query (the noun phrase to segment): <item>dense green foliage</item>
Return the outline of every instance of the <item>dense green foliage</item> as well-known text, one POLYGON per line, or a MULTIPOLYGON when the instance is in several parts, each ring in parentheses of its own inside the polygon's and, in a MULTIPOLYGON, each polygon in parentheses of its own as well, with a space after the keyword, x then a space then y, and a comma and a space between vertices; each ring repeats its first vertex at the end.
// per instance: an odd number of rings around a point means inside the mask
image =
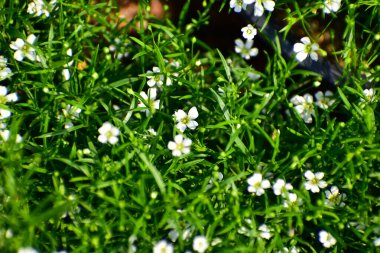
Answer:
MULTIPOLYGON (((248 61, 232 50, 222 53, 196 37, 197 31, 208 24, 210 10, 229 10, 229 18, 238 18, 228 1, 206 0, 195 16, 190 16, 188 0, 184 5, 178 22, 170 19, 157 20, 149 14, 149 1, 139 1, 139 11, 135 18, 121 29, 118 25, 116 0, 97 4, 84 1, 58 1, 48 8, 49 16, 28 13, 29 1, 0 1, 0 55, 8 60, 0 71, 12 70, 0 82, 9 92, 0 95, 0 252, 15 252, 29 246, 41 252, 67 251, 72 252, 150 252, 161 239, 173 244, 174 252, 194 251, 193 240, 196 235, 205 235, 209 244, 206 252, 279 252, 294 245, 301 252, 376 252, 380 230, 379 201, 380 183, 379 87, 380 5, 378 1, 344 0, 336 13, 324 14, 322 1, 298 1, 276 0, 275 12, 266 12, 268 20, 274 18, 276 12, 285 14, 282 34, 286 34, 297 26, 315 42, 327 31, 331 39, 330 49, 319 50, 319 59, 326 55, 343 66, 341 85, 332 87, 318 86, 322 79, 317 73, 300 69, 296 58, 284 60, 278 42, 270 41, 266 49, 259 48, 259 54, 265 57, 266 65, 262 72, 253 69, 254 61, 248 61), (294 187, 277 194, 263 184, 264 195, 246 190, 254 172, 268 180, 272 189, 278 179, 283 179, 294 187), (327 90, 333 94, 325 108, 321 108, 316 100, 310 104, 312 122, 305 122, 303 96, 327 90), (179 109, 187 113, 195 106, 199 115, 193 118, 199 125, 181 133, 174 115, 179 109), (176 157, 168 144, 180 134, 191 140, 190 152, 176 157), (307 170, 313 173, 322 172, 327 186, 317 192, 308 191, 307 170), (19 38, 25 41, 24 56, 21 62, 10 45, 19 38), (320 231, 327 231, 337 240, 327 249, 320 239, 320 231), (102 134, 100 129, 105 122, 112 123, 113 131, 102 134), (312 35, 314 20, 323 20, 324 26, 312 35), (339 189, 335 204, 330 197, 333 185, 339 189), (262 223, 269 227, 270 239, 262 234, 262 223), (291 207, 283 204, 291 202, 290 194, 296 194, 297 198, 291 207), (149 83, 156 86, 157 97, 153 96, 149 83), (26 43, 30 34, 37 36, 33 43, 26 43), (17 101, 5 97, 17 93, 17 101), (174 234, 179 235, 175 242, 170 241, 174 234)), ((262 186, 250 185, 256 189, 262 186)))

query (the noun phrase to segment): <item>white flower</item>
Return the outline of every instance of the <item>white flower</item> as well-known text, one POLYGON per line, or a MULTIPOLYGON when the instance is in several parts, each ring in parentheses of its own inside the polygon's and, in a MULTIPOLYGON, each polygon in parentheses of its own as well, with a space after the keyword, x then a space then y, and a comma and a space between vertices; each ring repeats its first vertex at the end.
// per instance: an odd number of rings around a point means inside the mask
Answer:
POLYGON ((309 170, 307 170, 304 174, 304 175, 308 181, 304 183, 306 190, 310 190, 311 192, 316 193, 320 191, 320 189, 327 187, 327 183, 323 180, 321 179, 324 177, 324 173, 322 172, 318 172, 314 174, 314 173, 309 170))
POLYGON ((153 128, 149 128, 151 129, 148 129, 148 131, 151 135, 156 136, 157 134, 157 133, 153 128))
MULTIPOLYGON (((10 131, 5 129, 6 130, 0 130, 0 142, 1 144, 4 140, 5 142, 9 140, 10 136, 10 131)), ((22 140, 22 139, 21 135, 17 134, 16 137, 16 143, 20 143, 22 140)))
POLYGON ((194 251, 201 253, 205 252, 207 249, 209 245, 209 244, 206 237, 201 235, 199 236, 195 236, 193 242, 192 246, 194 251))
POLYGON ((288 199, 284 201, 285 202, 283 204, 285 208, 290 208, 294 207, 298 205, 298 206, 302 204, 302 200, 300 199, 298 199, 297 194, 293 193, 289 193, 287 197, 288 199))
POLYGON ((27 12, 30 14, 35 16, 36 17, 43 15, 44 15, 47 17, 51 16, 50 15, 49 8, 51 11, 54 7, 56 3, 56 0, 52 0, 48 5, 45 4, 43 0, 34 0, 28 4, 27 12))
POLYGON ((98 137, 99 142, 104 143, 104 144, 108 142, 113 145, 117 143, 118 141, 118 137, 116 137, 120 135, 120 133, 119 129, 114 126, 110 123, 109 122, 105 122, 98 130, 98 131, 100 134, 98 137))
MULTIPOLYGON (((363 90, 363 94, 365 98, 365 101, 370 102, 370 103, 375 101, 375 92, 373 88, 369 88, 371 89, 367 89, 363 90)), ((361 99, 362 101, 364 100, 362 99, 361 99)))
POLYGON ((79 118, 80 112, 81 114, 81 109, 75 106, 73 106, 69 104, 70 105, 67 105, 65 109, 62 109, 62 110, 64 117, 69 118, 67 119, 79 118))
POLYGON ((254 194, 255 195, 260 196, 265 193, 265 189, 270 188, 270 184, 269 180, 263 180, 262 175, 262 174, 257 172, 247 179, 248 184, 249 184, 248 188, 248 192, 250 192, 254 194))
POLYGON ((331 91, 327 90, 324 95, 322 91, 318 91, 315 95, 316 100, 316 105, 322 109, 327 109, 336 101, 331 97, 333 97, 333 93, 331 91))
POLYGON ((71 80, 70 79, 71 75, 69 69, 63 69, 62 71, 62 75, 65 81, 71 80))
POLYGON ((26 42, 22 39, 17 37, 16 41, 12 41, 10 45, 11 49, 15 50, 14 57, 15 60, 19 61, 23 61, 24 57, 27 57, 29 60, 34 61, 37 59, 35 50, 32 46, 36 40, 36 36, 34 34, 30 34, 27 38, 26 42))
MULTIPOLYGON (((156 67, 153 67, 153 71, 148 70, 147 73, 147 78, 149 79, 147 82, 148 86, 151 87, 155 86, 160 87, 163 85, 165 78, 165 77, 161 72, 160 68, 156 67)), ((169 86, 172 84, 171 80, 168 76, 166 79, 166 85, 169 86)))
POLYGON ((331 234, 323 230, 319 232, 319 240, 325 248, 329 248, 336 244, 337 241, 336 240, 331 234))
POLYGON ((230 3, 230 8, 233 8, 235 12, 240 13, 242 9, 245 10, 247 5, 243 0, 231 0, 230 3))
POLYGON ((270 234, 270 230, 269 227, 265 224, 261 224, 263 225, 260 225, 258 229, 260 232, 260 237, 264 239, 269 240, 272 236, 271 232, 270 234))
POLYGON ((303 97, 298 95, 294 96, 290 101, 295 105, 295 109, 304 121, 306 123, 312 123, 312 118, 311 116, 315 114, 313 103, 313 97, 309 94, 308 93, 303 96, 303 97))
POLYGON ((302 43, 295 43, 293 49, 293 50, 296 54, 296 59, 300 62, 304 61, 307 57, 309 55, 312 60, 317 61, 318 59, 318 54, 315 52, 319 50, 319 45, 316 43, 311 43, 311 42, 310 38, 306 37, 304 37, 300 39, 302 43))
POLYGON ((157 88, 150 88, 148 89, 148 93, 147 95, 144 91, 140 92, 140 96, 145 100, 143 101, 139 100, 138 105, 138 107, 149 108, 145 110, 142 110, 142 112, 146 112, 146 114, 147 118, 150 114, 150 110, 154 111, 159 109, 160 104, 160 100, 158 98, 156 101, 157 95, 157 88))
POLYGON ((287 192, 288 191, 293 189, 293 187, 290 183, 286 183, 285 180, 281 179, 277 179, 274 185, 273 186, 273 190, 275 195, 283 195, 281 196, 285 197, 287 192))
POLYGON ((4 119, 9 117, 11 116, 11 112, 8 110, 1 108, 0 109, 0 119, 4 119))
POLYGON ((252 57, 253 57, 257 56, 258 52, 258 49, 256 48, 252 48, 253 44, 253 40, 248 40, 244 43, 241 39, 236 39, 235 42, 235 52, 240 54, 244 59, 248 60, 252 57))
POLYGON ((180 134, 175 136, 174 141, 169 141, 168 146, 169 149, 172 150, 172 155, 175 156, 181 156, 182 154, 186 154, 190 153, 190 147, 192 143, 192 141, 188 138, 184 138, 184 136, 180 134))
MULTIPOLYGON (((14 93, 8 94, 8 91, 6 87, 4 86, 0 86, 0 104, 5 104, 8 102, 14 102, 18 100, 18 97, 16 93, 14 93)), ((2 119, 7 118, 11 116, 11 111, 10 111, 6 109, 0 108, 0 119, 2 119)))
POLYGON ((275 2, 272 0, 254 0, 256 1, 248 0, 251 2, 255 2, 254 11, 254 16, 262 16, 264 12, 264 9, 270 12, 271 12, 274 10, 275 2))
POLYGON ((18 249, 18 253, 38 253, 38 251, 31 247, 24 247, 26 248, 22 248, 18 249))
POLYGON ((380 245, 380 237, 376 238, 374 241, 374 245, 375 247, 379 247, 380 245))
POLYGON ((4 86, 0 86, 0 104, 4 104, 8 102, 16 102, 18 99, 18 97, 16 93, 14 93, 8 94, 8 91, 6 87, 4 86))
POLYGON ((10 68, 7 67, 7 62, 8 60, 4 57, 0 55, 0 81, 4 80, 6 78, 11 75, 12 72, 10 68))
POLYGON ((247 39, 248 40, 253 40, 257 33, 257 29, 255 28, 250 24, 246 26, 241 29, 243 38, 247 39))
POLYGON ((178 122, 176 126, 181 132, 184 132, 186 128, 193 130, 198 126, 198 124, 195 120, 198 116, 199 115, 196 107, 192 107, 187 114, 182 110, 179 110, 174 113, 177 123, 178 122))
POLYGON ((341 0, 325 0, 324 5, 324 13, 328 14, 332 12, 337 12, 341 6, 341 0))
POLYGON ((153 249, 153 253, 173 253, 174 251, 172 244, 168 243, 164 240, 162 240, 157 243, 156 244, 153 249))
POLYGON ((52 252, 55 253, 67 253, 67 251, 63 250, 59 251, 52 252))
POLYGON ((333 206, 337 205, 341 207, 345 206, 345 203, 343 202, 346 198, 346 194, 344 193, 340 194, 339 189, 338 187, 334 186, 332 186, 330 190, 325 191, 326 199, 325 203, 329 206, 333 206))

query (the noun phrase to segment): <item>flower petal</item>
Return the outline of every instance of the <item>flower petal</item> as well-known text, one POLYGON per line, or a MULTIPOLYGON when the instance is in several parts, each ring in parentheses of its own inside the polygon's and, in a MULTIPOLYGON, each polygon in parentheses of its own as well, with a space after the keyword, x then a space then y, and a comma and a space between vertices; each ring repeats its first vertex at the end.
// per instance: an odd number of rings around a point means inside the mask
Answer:
POLYGON ((300 41, 304 44, 306 45, 311 44, 310 38, 308 37, 303 37, 303 39, 302 37, 300 41))
POLYGON ((196 107, 193 107, 189 110, 188 115, 190 118, 191 119, 196 119, 199 115, 196 107))
POLYGON ((307 58, 308 54, 306 52, 302 51, 300 53, 299 51, 296 55, 296 59, 300 62, 302 62, 307 58))

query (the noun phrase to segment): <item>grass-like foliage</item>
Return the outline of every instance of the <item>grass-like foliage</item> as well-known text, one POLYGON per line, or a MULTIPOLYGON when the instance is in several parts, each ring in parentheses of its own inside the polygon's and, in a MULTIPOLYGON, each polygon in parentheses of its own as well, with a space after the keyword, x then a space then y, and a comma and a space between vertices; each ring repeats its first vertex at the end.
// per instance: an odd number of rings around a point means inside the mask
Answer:
MULTIPOLYGON (((129 21, 118 19, 119 7, 117 1, 35 0, 0 0, 0 252, 283 252, 380 252, 380 159, 379 110, 380 2, 364 0, 307 0, 293 1, 281 0, 181 1, 183 6, 178 19, 158 19, 150 14, 150 1, 138 1, 136 15, 129 21), (262 27, 247 23, 230 49, 222 52, 198 37, 198 31, 210 24, 210 12, 219 12, 226 20, 242 19, 245 9, 257 16, 267 16, 262 27), (325 60, 343 70, 335 85, 325 84, 320 73, 299 67, 302 61, 319 62, 325 60), (291 59, 284 57, 279 36, 286 39, 292 37, 297 39, 291 59), (263 29, 268 23, 280 25, 273 40, 267 40, 263 29), (266 48, 254 48, 252 43, 259 36, 266 48), (198 11, 190 11, 193 2, 200 2, 198 11), (258 65, 254 57, 261 57, 258 65)), ((164 15, 169 16, 171 9, 166 5, 164 15)))

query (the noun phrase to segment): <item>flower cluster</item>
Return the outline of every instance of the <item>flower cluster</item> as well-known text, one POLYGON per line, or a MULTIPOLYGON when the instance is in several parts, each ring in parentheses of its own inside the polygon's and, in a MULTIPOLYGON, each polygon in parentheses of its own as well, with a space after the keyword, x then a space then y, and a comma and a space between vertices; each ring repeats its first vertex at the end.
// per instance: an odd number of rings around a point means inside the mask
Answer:
POLYGON ((0 55, 0 81, 4 80, 5 79, 10 76, 12 72, 11 69, 7 67, 7 61, 8 61, 4 56, 0 55))
MULTIPOLYGON (((304 121, 306 123, 312 123, 312 118, 315 114, 313 98, 309 93, 307 93, 303 96, 295 95, 295 96, 291 98, 290 102, 294 104, 295 107, 294 107, 296 111, 304 121)), ((333 94, 331 91, 327 91, 324 93, 320 91, 318 91, 315 95, 315 96, 317 100, 315 104, 319 107, 324 110, 328 109, 335 101, 333 98, 333 94)))
POLYGON ((275 2, 272 0, 231 0, 230 3, 230 7, 234 9, 235 12, 241 12, 242 9, 245 10, 248 4, 254 4, 254 15, 257 16, 262 16, 264 12, 264 9, 270 12, 274 11, 275 2))
POLYGON ((46 17, 49 17, 50 15, 50 11, 51 11, 55 8, 56 2, 56 0, 54 0, 50 1, 47 5, 43 0, 34 0, 28 4, 27 12, 32 15, 36 17, 43 15, 46 17))

